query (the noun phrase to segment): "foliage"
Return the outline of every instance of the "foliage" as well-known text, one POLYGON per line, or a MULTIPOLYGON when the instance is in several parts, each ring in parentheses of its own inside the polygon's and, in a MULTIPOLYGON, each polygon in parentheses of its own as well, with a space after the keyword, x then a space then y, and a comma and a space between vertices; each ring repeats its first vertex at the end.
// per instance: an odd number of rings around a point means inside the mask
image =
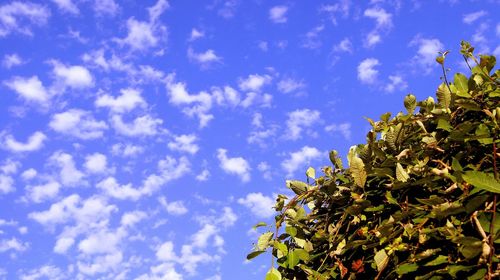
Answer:
POLYGON ((500 221, 497 208, 497 195, 500 191, 500 184, 498 167, 500 156, 497 146, 500 142, 500 70, 493 71, 496 59, 492 56, 483 55, 477 59, 469 43, 462 42, 461 52, 471 71, 470 77, 457 73, 449 83, 444 64, 448 52, 441 53, 436 60, 442 67, 445 81, 437 88, 437 102, 431 97, 418 103, 412 94, 403 99, 406 112, 391 118, 390 112, 383 115, 379 121, 368 120, 372 127, 366 143, 351 147, 347 158, 350 168, 344 168, 335 150, 329 154, 333 165, 322 168, 323 175, 316 178, 316 171, 311 168, 306 171, 307 182, 289 180, 286 185, 296 194, 292 199, 279 194, 276 204, 275 224, 259 238, 254 251, 248 255, 250 259, 270 249, 274 264, 265 279, 479 279, 500 277, 500 221))

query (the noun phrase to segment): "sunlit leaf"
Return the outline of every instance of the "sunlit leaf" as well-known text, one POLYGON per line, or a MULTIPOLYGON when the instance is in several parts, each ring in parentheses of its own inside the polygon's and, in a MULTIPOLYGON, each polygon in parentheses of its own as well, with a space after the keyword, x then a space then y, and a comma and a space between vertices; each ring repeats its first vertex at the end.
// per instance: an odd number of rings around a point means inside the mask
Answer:
POLYGON ((462 176, 463 179, 468 183, 474 186, 475 187, 491 192, 496 193, 500 193, 500 181, 498 181, 494 178, 493 174, 486 173, 478 171, 466 171, 462 176))

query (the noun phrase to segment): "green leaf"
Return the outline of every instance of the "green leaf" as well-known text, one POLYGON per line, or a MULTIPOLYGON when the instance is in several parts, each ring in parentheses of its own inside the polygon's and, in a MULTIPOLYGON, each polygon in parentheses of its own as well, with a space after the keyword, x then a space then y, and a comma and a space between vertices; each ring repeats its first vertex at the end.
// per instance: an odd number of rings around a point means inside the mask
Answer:
POLYGON ((445 83, 441 83, 438 88, 436 94, 438 99, 438 103, 444 108, 447 109, 450 107, 451 103, 451 94, 446 84, 445 83))
POLYGON ((399 265, 396 269, 396 271, 398 275, 402 275, 410 273, 415 271, 419 268, 418 264, 414 263, 407 263, 405 264, 399 265))
POLYGON ((315 179, 316 175, 315 169, 311 167, 309 167, 306 172, 306 176, 310 178, 315 179))
POLYGON ((484 276, 486 275, 487 271, 485 268, 481 268, 483 269, 480 269, 475 273, 467 278, 467 280, 478 280, 485 279, 484 276))
POLYGON ((451 265, 447 267, 448 272, 452 277, 456 278, 458 273, 461 272, 465 272, 469 271, 475 267, 473 266, 472 266, 454 265, 451 265))
POLYGON ((360 187, 364 187, 367 177, 367 173, 364 167, 365 167, 364 163, 361 159, 356 156, 353 156, 350 161, 350 171, 356 185, 360 187))
POLYGON ((449 132, 453 130, 453 128, 450 124, 448 120, 442 118, 438 120, 438 124, 437 127, 438 129, 442 129, 449 132))
POLYGON ((246 258, 248 259, 246 260, 250 260, 267 251, 263 250, 258 250, 260 251, 256 251, 249 253, 251 254, 248 254, 246 258))
POLYGON ((495 56, 485 55, 481 55, 480 58, 480 67, 482 68, 486 68, 488 74, 492 69, 493 69, 496 63, 496 58, 495 56))
POLYGON ((273 267, 268 271, 266 275, 265 280, 281 280, 282 278, 281 274, 278 270, 273 267))
POLYGON ((268 225, 264 222, 260 222, 258 223, 251 228, 255 230, 257 228, 266 226, 268 225))
POLYGON ((299 195, 307 191, 308 186, 307 183, 301 182, 303 181, 293 180, 287 180, 286 183, 287 187, 292 190, 295 194, 299 195))
POLYGON ((473 186, 483 190, 495 193, 500 193, 500 182, 495 179, 492 174, 482 172, 478 171, 466 171, 462 176, 463 179, 468 183, 473 186))
POLYGON ((309 253, 304 249, 298 249, 294 250, 295 254, 299 257, 299 259, 305 262, 309 261, 310 257, 309 253))
POLYGON ((290 236, 295 237, 297 233, 297 229, 295 227, 291 226, 287 226, 285 229, 285 232, 290 235, 290 236))
POLYGON ((397 180, 401 181, 402 182, 407 182, 409 179, 410 178, 408 174, 405 170, 400 163, 397 163, 396 168, 396 176, 397 180))
POLYGON ((416 107, 416 98, 414 95, 410 94, 408 94, 404 99, 404 105, 408 113, 409 114, 413 114, 414 111, 416 107))
POLYGON ((299 262, 300 261, 299 257, 296 252, 297 251, 293 250, 288 254, 287 258, 288 262, 288 267, 291 268, 295 267, 299 262))
POLYGON ((276 241, 273 243, 273 247, 278 250, 284 255, 282 256, 286 256, 288 253, 288 249, 286 244, 276 241))
POLYGON ((424 266, 436 266, 444 263, 448 263, 448 257, 443 255, 439 255, 438 257, 431 261, 427 262, 424 266))
POLYGON ((332 150, 331 152, 330 150, 329 156, 330 160, 335 167, 335 168, 339 169, 343 169, 343 166, 342 161, 338 156, 338 152, 336 150, 332 150))
POLYGON ((265 250, 269 246, 269 242, 273 236, 273 232, 267 232, 263 234, 259 237, 257 244, 257 249, 260 250, 265 250))
POLYGON ((389 262, 389 258, 385 250, 383 249, 376 253, 374 257, 375 263, 379 272, 383 270, 387 265, 389 262))
POLYGON ((456 73, 454 76, 454 84, 457 90, 457 96, 468 98, 472 97, 471 96, 469 93, 468 82, 468 80, 466 76, 460 73, 456 73))

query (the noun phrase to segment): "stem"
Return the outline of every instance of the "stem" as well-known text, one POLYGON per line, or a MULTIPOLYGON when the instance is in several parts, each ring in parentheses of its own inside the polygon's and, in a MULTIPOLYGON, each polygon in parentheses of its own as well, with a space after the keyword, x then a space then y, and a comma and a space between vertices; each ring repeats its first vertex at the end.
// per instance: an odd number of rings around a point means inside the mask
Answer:
POLYGON ((496 194, 494 195, 493 208, 492 219, 490 223, 490 236, 489 240, 490 252, 488 263, 488 279, 492 279, 493 269, 492 259, 494 254, 494 227, 496 216, 496 212, 497 196, 496 194))
POLYGON ((469 63, 466 56, 464 55, 463 57, 465 62, 466 62, 467 65, 471 72, 472 70, 472 68, 469 63))
POLYGON ((446 85, 451 95, 452 92, 448 82, 446 73, 444 65, 444 64, 445 63, 441 64, 444 78, 446 85))
MULTIPOLYGON (((493 275, 492 266, 492 258, 494 254, 494 226, 496 219, 496 210, 497 198, 497 194, 494 194, 492 219, 490 223, 490 236, 489 240, 490 252, 488 263, 488 275, 489 279, 492 279, 492 273, 493 275)), ((498 179, 497 163, 496 140, 496 139, 494 139, 493 144, 493 166, 494 176, 497 181, 498 179)))

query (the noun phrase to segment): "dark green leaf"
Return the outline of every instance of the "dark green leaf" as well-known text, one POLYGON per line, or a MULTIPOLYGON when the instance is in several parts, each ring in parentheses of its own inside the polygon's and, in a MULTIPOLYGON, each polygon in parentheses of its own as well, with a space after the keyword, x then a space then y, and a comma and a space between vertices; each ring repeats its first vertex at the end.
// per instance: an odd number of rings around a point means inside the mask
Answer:
POLYGON ((468 183, 480 189, 491 192, 496 193, 500 193, 500 182, 495 179, 492 174, 482 172, 478 171, 466 171, 462 176, 463 179, 468 183))
POLYGON ((263 250, 258 250, 260 251, 255 251, 247 255, 247 260, 250 260, 267 251, 263 250))

